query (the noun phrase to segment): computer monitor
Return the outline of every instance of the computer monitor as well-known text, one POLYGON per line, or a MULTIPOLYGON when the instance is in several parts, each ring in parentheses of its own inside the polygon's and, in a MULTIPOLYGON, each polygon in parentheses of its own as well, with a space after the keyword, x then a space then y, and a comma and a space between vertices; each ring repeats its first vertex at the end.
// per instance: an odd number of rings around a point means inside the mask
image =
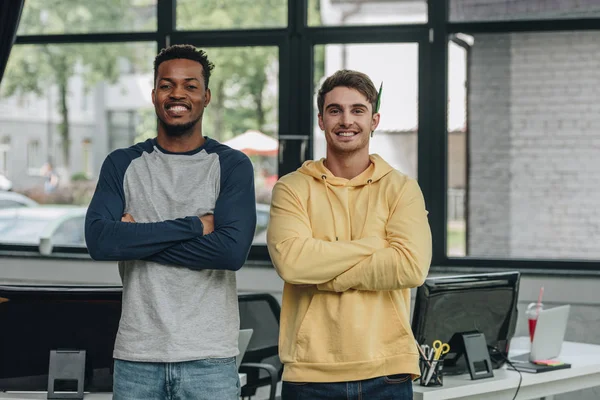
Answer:
POLYGON ((84 390, 91 392, 112 392, 113 347, 121 314, 122 289, 118 286, 45 286, 23 285, 0 285, 0 391, 45 391, 48 387, 49 358, 51 350, 72 349, 86 351, 86 376, 84 390))
MULTIPOLYGON (((503 365, 508 354, 509 343, 514 334, 518 315, 517 307, 520 272, 501 272, 430 278, 417 290, 412 323, 412 329, 416 340, 421 344, 431 344, 437 339, 447 344, 455 333, 478 331, 485 335, 487 345, 497 350, 489 350, 490 358, 494 369, 503 365)), ((455 353, 452 348, 444 360, 444 374, 459 374, 467 371, 465 357, 455 353)))

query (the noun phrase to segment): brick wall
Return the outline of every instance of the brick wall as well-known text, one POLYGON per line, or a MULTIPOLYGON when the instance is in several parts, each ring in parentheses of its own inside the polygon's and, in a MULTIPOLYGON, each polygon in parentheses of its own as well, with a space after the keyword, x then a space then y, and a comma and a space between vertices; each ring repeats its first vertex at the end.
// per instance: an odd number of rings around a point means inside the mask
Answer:
POLYGON ((469 141, 470 151, 468 229, 469 233, 467 255, 506 257, 510 252, 510 221, 508 217, 511 215, 510 186, 511 121, 510 116, 511 97, 510 70, 511 55, 510 40, 506 35, 478 35, 471 51, 470 90, 468 107, 469 141))
POLYGON ((600 2, 597 0, 450 0, 449 5, 450 20, 455 22, 470 21, 513 20, 524 19, 547 19, 596 17, 600 16, 600 2))
POLYGON ((471 151, 469 213, 469 252, 475 256, 502 256, 527 258, 600 259, 600 211, 597 205, 600 201, 600 92, 598 84, 600 78, 600 35, 596 32, 557 32, 551 33, 524 33, 476 35, 471 57, 470 139, 471 151))

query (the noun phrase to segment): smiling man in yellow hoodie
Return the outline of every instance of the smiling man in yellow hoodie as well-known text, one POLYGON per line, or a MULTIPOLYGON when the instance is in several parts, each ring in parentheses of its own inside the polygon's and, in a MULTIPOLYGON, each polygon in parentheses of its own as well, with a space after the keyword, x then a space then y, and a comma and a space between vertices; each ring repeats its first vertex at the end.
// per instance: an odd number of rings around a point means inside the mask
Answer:
POLYGON ((307 161, 296 171, 281 178, 274 188, 267 239, 269 252, 277 272, 285 282, 282 306, 280 334, 280 357, 284 365, 282 400, 318 399, 412 399, 412 378, 419 376, 418 351, 409 325, 410 289, 421 285, 427 275, 431 258, 431 236, 423 196, 417 182, 394 169, 376 154, 369 155, 369 141, 380 120, 378 93, 369 77, 357 71, 341 70, 325 80, 318 94, 319 126, 324 132, 327 144, 326 158, 316 161, 307 161))

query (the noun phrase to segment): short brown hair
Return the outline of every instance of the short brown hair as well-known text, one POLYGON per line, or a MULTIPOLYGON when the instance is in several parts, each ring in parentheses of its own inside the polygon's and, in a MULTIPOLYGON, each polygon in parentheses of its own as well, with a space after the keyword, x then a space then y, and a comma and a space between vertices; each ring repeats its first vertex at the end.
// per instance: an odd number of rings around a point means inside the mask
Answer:
POLYGON ((372 107, 372 112, 375 113, 377 98, 378 93, 371 79, 364 73, 352 70, 339 70, 324 81, 318 92, 317 103, 319 114, 323 114, 324 101, 325 95, 337 87, 345 87, 357 90, 359 92, 366 97, 367 101, 371 103, 372 107))

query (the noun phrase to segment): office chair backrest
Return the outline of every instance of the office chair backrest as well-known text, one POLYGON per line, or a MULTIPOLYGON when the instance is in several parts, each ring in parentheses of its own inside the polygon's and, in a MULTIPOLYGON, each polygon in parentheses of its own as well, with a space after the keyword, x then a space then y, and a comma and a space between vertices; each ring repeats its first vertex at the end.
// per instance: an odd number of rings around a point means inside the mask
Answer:
POLYGON ((278 354, 279 323, 280 309, 279 303, 272 295, 265 293, 259 293, 257 294, 242 294, 238 296, 240 319, 240 329, 253 329, 253 334, 247 349, 243 362, 260 362, 264 359, 278 354))
POLYGON ((275 399, 275 392, 276 382, 280 380, 283 373, 283 366, 279 360, 278 351, 280 305, 272 295, 265 293, 257 294, 242 294, 238 296, 240 319, 240 329, 253 329, 253 334, 241 364, 240 372, 247 373, 247 384, 242 388, 241 397, 250 397, 255 395, 257 388, 265 386, 271 386, 271 399, 275 399), (271 371, 267 374, 265 370, 265 366, 271 371))

